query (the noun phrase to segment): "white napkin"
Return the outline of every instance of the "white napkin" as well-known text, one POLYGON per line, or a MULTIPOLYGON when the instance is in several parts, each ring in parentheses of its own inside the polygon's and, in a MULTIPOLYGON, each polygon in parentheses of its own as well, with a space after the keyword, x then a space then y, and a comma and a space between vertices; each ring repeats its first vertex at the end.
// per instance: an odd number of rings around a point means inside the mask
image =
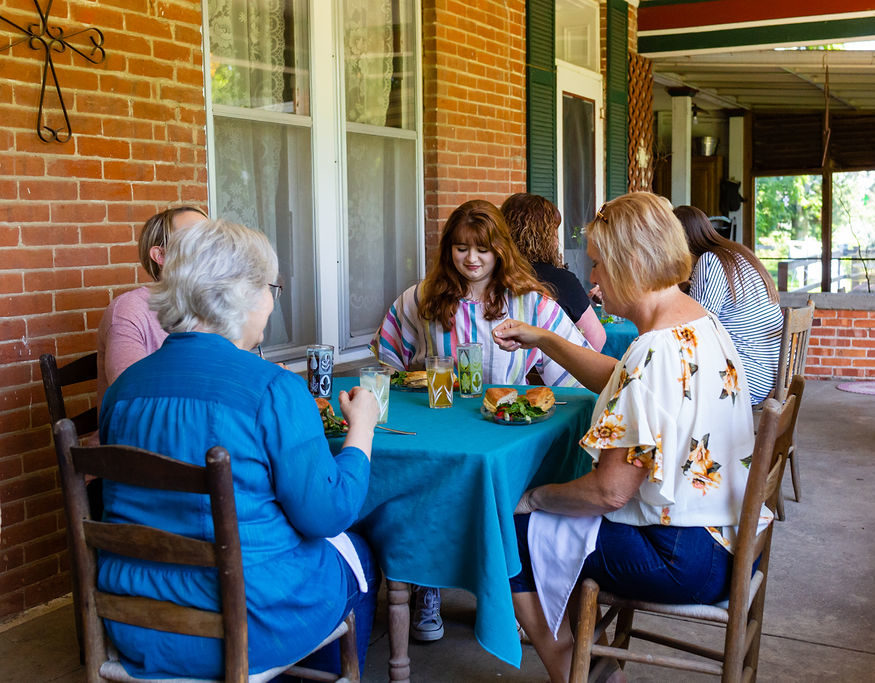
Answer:
POLYGON ((368 593, 368 587, 367 582, 360 559, 351 540, 344 532, 334 537, 325 539, 335 547, 353 571, 358 582, 359 588, 362 593, 368 593))
POLYGON ((531 516, 528 528, 528 541, 537 593, 548 624, 555 639, 567 606, 567 602, 580 574, 583 565, 587 557, 595 548, 602 516, 569 517, 535 510, 531 516))

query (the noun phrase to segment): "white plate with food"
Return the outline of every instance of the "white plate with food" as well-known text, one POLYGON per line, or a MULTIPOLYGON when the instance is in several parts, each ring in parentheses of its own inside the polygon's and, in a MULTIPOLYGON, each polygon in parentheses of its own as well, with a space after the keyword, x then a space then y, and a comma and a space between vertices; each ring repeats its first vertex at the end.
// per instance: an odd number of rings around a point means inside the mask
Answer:
POLYGON ((527 390, 526 394, 520 396, 516 389, 505 387, 492 387, 486 391, 480 410, 482 416, 498 424, 510 426, 524 426, 534 424, 548 419, 555 413, 555 397, 551 389, 547 387, 533 387, 527 390))
POLYGON ((329 438, 344 436, 348 433, 349 426, 345 419, 336 415, 333 408, 328 400, 323 398, 317 398, 315 399, 323 425, 325 436, 329 438))

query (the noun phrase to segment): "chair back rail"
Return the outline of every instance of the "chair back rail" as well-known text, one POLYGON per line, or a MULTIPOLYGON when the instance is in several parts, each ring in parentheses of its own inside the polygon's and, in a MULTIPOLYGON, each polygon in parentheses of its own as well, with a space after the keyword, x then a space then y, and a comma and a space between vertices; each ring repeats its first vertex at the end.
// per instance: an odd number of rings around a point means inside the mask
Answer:
POLYGON ((226 632, 220 612, 209 612, 199 609, 184 607, 171 602, 131 596, 120 596, 98 591, 95 595, 96 612, 100 617, 124 623, 162 631, 214 638, 223 638, 226 632))
POLYGON ((784 312, 784 323, 779 354, 778 373, 774 396, 779 402, 784 400, 793 376, 798 375, 804 375, 804 368, 807 356, 808 343, 813 322, 815 307, 814 301, 809 300, 808 305, 801 308, 787 308, 784 312))
MULTIPOLYGON (((68 417, 61 387, 97 379, 97 353, 93 352, 77 359, 59 368, 53 354, 43 354, 40 358, 40 365, 51 425, 59 420, 68 417)), ((85 434, 95 431, 98 425, 98 411, 96 406, 92 406, 84 411, 70 418, 73 422, 78 434, 85 434)))
POLYGON ((165 563, 179 564, 208 567, 217 565, 217 555, 212 542, 195 539, 154 528, 140 525, 107 523, 83 520, 85 542, 90 547, 128 557, 165 563))

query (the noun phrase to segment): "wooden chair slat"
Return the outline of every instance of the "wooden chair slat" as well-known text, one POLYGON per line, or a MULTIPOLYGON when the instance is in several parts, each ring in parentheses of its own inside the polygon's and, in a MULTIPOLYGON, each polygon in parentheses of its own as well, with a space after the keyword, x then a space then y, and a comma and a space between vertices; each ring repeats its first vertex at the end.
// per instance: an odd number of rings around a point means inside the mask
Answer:
POLYGON ((221 613, 185 607, 169 602, 139 597, 114 595, 102 592, 95 592, 96 611, 100 617, 123 623, 154 629, 160 631, 215 638, 224 638, 224 627, 221 613))
POLYGON ((91 475, 130 485, 163 490, 170 490, 208 495, 209 489, 203 467, 181 462, 172 458, 128 446, 109 445, 98 448, 71 447, 74 466, 78 470, 91 475))
POLYGON ((128 557, 159 562, 207 567, 216 565, 216 555, 215 546, 210 542, 178 535, 162 530, 140 525, 97 522, 88 520, 83 523, 86 543, 92 547, 128 557))

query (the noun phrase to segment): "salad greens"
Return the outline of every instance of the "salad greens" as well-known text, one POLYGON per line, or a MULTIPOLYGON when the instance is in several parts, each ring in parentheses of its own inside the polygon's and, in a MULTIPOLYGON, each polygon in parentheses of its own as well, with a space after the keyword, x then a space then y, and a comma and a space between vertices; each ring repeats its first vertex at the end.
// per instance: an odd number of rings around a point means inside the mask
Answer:
POLYGON ((330 413, 330 407, 325 407, 320 413, 325 433, 329 435, 344 433, 348 431, 349 427, 345 419, 336 415, 330 413))
POLYGON ((495 413, 495 417, 510 422, 531 422, 533 418, 537 418, 546 415, 546 411, 534 406, 530 405, 528 401, 524 396, 519 396, 513 403, 500 405, 495 413))

